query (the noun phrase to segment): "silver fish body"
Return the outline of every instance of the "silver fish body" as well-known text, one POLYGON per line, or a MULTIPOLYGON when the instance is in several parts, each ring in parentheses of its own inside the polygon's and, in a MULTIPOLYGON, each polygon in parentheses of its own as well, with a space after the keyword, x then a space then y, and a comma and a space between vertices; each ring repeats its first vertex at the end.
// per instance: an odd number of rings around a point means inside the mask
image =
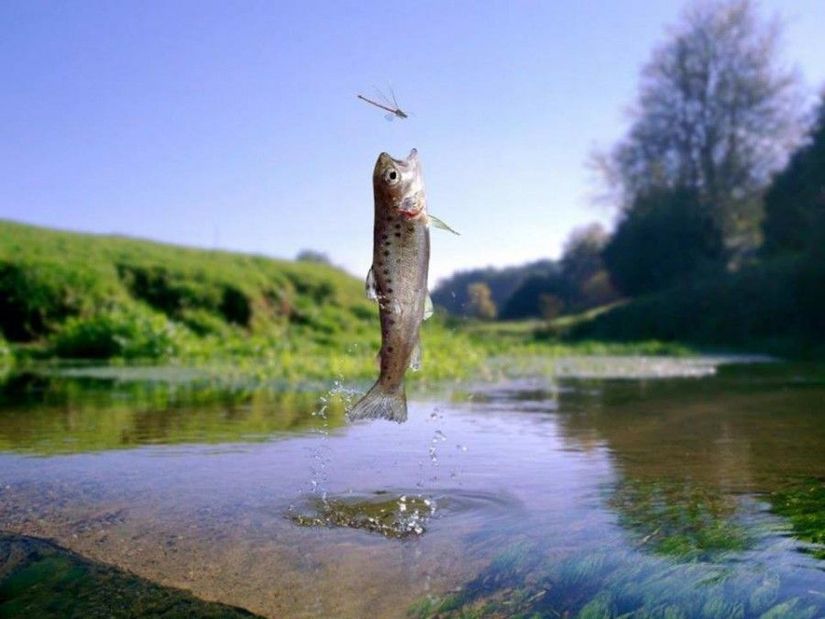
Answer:
POLYGON ((417 153, 414 148, 405 160, 395 160, 384 152, 379 156, 374 169, 373 180, 375 207, 373 263, 367 278, 367 294, 378 300, 382 339, 379 378, 370 391, 348 412, 349 419, 383 418, 401 422, 406 421, 407 413, 404 377, 408 367, 419 369, 421 352, 419 334, 422 321, 431 313, 427 288, 430 246, 426 201, 420 163, 417 153))

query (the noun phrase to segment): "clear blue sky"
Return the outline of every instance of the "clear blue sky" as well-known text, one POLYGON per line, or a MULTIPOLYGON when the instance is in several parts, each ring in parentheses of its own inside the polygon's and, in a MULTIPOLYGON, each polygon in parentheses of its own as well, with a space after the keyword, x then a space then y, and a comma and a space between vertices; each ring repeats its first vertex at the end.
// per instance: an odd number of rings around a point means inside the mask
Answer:
MULTIPOLYGON (((623 111, 633 98, 639 68, 680 10, 682 3, 644 0, 558 2, 396 2, 110 1, 43 2, 3 0, 0 13, 0 217, 82 231, 113 232, 173 242, 292 257, 302 248, 318 249, 355 274, 365 273, 371 258, 372 197, 371 172, 377 154, 384 150, 401 157, 415 145, 422 156, 431 211, 462 232, 461 238, 434 230, 432 270, 434 280, 462 267, 512 264, 557 254, 570 229, 596 219, 609 222, 611 215, 588 204, 593 182, 584 164, 593 145, 607 146, 623 132, 623 111), (390 123, 354 95, 391 84, 411 119, 390 123)), ((821 0, 763 1, 764 14, 780 13, 786 20, 786 59, 798 65, 811 89, 825 82, 825 3, 821 0)))

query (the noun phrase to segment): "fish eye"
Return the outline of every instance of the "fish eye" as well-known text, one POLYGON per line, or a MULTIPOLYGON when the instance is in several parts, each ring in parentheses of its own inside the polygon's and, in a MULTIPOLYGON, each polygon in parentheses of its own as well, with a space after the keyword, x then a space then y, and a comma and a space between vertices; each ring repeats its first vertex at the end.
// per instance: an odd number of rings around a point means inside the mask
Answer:
POLYGON ((400 175, 396 169, 392 168, 388 168, 384 173, 383 177, 385 182, 390 185, 396 184, 400 179, 400 175))

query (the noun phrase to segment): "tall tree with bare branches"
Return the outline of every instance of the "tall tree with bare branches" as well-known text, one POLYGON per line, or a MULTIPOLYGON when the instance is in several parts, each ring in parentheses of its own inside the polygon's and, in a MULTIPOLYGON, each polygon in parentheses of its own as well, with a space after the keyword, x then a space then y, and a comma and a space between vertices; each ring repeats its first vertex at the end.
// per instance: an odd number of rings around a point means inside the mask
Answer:
POLYGON ((640 198, 665 191, 688 191, 697 196, 699 203, 722 233, 727 247, 733 251, 753 246, 757 242, 761 212, 761 196, 772 175, 785 161, 802 132, 802 118, 797 75, 780 63, 778 53, 780 23, 761 19, 753 0, 710 0, 691 3, 642 71, 638 98, 631 112, 631 124, 625 137, 609 152, 596 158, 613 190, 612 194, 622 210, 629 211, 640 198))

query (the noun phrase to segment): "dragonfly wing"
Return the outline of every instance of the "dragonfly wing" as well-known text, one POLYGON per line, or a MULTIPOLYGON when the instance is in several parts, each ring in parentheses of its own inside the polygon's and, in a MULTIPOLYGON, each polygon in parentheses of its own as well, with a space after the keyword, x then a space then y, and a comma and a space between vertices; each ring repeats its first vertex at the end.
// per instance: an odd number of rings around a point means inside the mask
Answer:
POLYGON ((388 87, 389 91, 392 98, 392 103, 394 108, 396 109, 400 109, 400 106, 398 105, 394 91, 391 85, 388 87))
POLYGON ((394 120, 395 116, 395 114, 391 113, 386 113, 384 117, 388 122, 392 122, 394 120))

